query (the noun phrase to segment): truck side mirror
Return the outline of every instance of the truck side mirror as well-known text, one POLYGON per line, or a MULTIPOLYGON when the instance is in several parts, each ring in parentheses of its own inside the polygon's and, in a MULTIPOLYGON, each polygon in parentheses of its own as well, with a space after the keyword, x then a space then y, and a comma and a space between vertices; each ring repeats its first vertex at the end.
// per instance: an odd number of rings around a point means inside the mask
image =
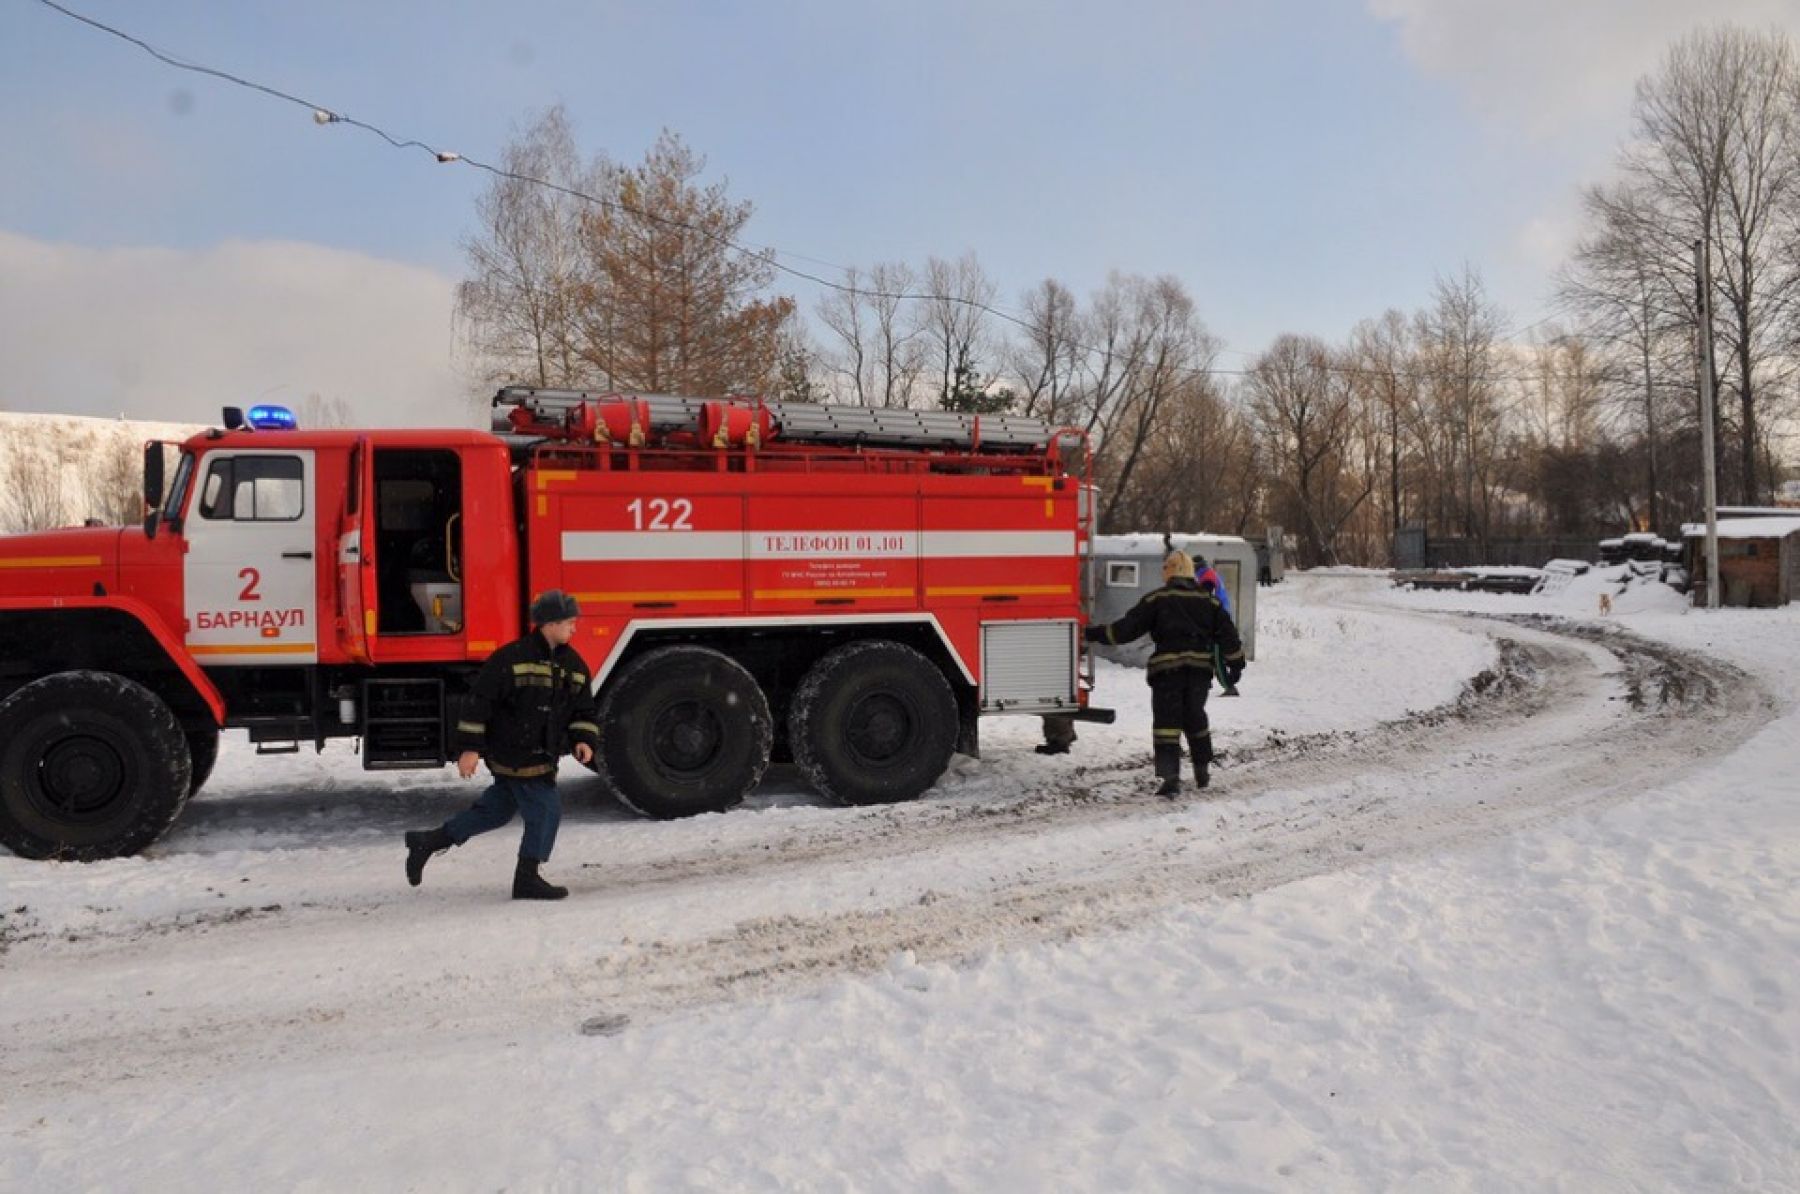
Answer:
POLYGON ((164 499, 164 465, 162 444, 153 442, 146 445, 144 451, 144 489, 143 493, 145 514, 144 528, 147 536, 154 539, 161 506, 164 499))

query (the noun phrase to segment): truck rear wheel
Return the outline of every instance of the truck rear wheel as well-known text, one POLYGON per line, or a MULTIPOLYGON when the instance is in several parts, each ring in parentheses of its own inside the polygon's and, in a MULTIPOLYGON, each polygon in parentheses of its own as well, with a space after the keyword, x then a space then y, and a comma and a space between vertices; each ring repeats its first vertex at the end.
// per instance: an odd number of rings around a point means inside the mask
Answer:
POLYGON ((729 656, 708 648, 684 645, 655 649, 628 663, 610 685, 600 707, 601 743, 595 767, 627 806, 646 816, 669 818, 724 811, 739 804, 760 780, 770 758, 773 724, 767 700, 752 674, 729 656))
POLYGON ((134 681, 110 673, 80 671, 55 674, 24 685, 0 704, 0 841, 22 857, 91 861, 133 854, 156 840, 172 823, 188 796, 192 773, 188 743, 170 708, 154 693, 134 681))
POLYGON ((842 804, 862 805, 911 800, 930 788, 946 770, 958 736, 959 722, 956 698, 941 670, 921 653, 899 642, 868 640, 841 646, 820 659, 804 677, 790 704, 787 732, 796 763, 820 793, 842 804))

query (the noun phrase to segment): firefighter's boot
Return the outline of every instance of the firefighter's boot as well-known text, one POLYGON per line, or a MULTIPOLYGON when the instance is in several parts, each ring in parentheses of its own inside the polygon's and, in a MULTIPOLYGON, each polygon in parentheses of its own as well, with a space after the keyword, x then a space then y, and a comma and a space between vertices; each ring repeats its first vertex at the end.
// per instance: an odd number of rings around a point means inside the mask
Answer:
POLYGON ((1155 749, 1156 772, 1161 781, 1156 794, 1166 798, 1173 798, 1180 793, 1180 772, 1181 754, 1179 745, 1171 744, 1158 744, 1155 749))
POLYGON ((1210 779, 1210 764, 1213 760, 1213 753, 1210 732, 1205 730, 1195 734, 1190 734, 1188 738, 1189 748, 1193 763, 1194 780, 1197 788, 1203 790, 1209 787, 1210 779))
POLYGON ((1059 755, 1069 753, 1072 745, 1078 738, 1073 719, 1058 715, 1048 715, 1043 718, 1043 729, 1044 741, 1035 747, 1037 753, 1045 755, 1059 755))
POLYGON ((431 857, 448 849, 456 844, 443 827, 430 830, 407 832, 404 838, 408 851, 405 867, 406 876, 409 884, 416 887, 421 884, 424 867, 431 857))
POLYGON ((539 860, 520 857, 517 864, 511 898, 518 900, 561 900, 569 895, 568 888, 551 884, 538 874, 539 860))

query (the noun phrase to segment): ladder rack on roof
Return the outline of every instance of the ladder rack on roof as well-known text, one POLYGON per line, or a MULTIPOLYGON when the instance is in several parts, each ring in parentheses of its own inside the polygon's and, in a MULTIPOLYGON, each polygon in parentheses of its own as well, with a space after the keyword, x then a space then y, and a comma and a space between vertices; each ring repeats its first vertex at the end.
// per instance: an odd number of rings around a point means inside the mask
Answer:
POLYGON ((677 435, 700 435, 708 423, 708 408, 724 408, 766 421, 768 429, 759 441, 779 440, 785 443, 1006 453, 1040 453, 1048 450, 1059 434, 1049 423, 1030 417, 1002 414, 977 416, 945 411, 922 411, 736 398, 721 400, 690 397, 515 387, 501 388, 493 398, 495 431, 569 438, 573 418, 585 405, 591 412, 628 406, 643 414, 645 439, 677 435))

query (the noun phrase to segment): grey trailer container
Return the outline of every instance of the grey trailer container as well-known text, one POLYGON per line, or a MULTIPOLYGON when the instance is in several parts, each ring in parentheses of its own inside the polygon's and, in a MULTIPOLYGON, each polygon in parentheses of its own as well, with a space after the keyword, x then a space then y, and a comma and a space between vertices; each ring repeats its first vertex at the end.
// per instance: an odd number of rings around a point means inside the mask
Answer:
MULTIPOLYGON (((1093 552, 1092 599, 1093 621, 1107 623, 1117 620, 1143 597, 1162 586, 1161 564, 1166 552, 1161 533, 1102 535, 1095 537, 1093 552)), ((1229 598, 1232 612, 1249 659, 1255 659, 1255 613, 1257 598, 1258 559, 1255 546, 1242 537, 1190 533, 1171 536, 1175 546, 1198 559, 1203 558, 1217 572, 1229 598)), ((1147 639, 1121 647, 1095 646, 1096 653, 1118 662, 1142 667, 1151 652, 1147 639)))

